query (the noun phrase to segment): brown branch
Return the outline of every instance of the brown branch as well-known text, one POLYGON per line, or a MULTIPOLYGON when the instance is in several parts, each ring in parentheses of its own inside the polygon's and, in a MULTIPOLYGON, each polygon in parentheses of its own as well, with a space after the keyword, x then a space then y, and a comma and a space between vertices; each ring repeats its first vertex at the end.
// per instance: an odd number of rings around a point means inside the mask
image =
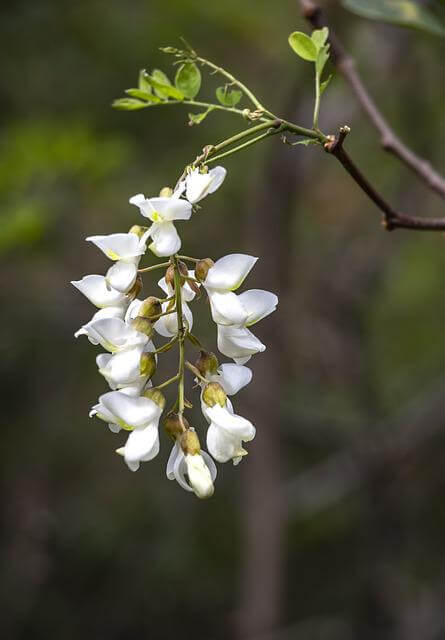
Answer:
POLYGON ((344 148, 343 143, 350 130, 347 126, 340 128, 338 136, 324 145, 325 150, 336 158, 353 179, 384 214, 383 225, 389 232, 397 228, 402 228, 418 230, 437 231, 445 230, 445 218, 423 218, 414 216, 410 216, 397 211, 383 198, 371 184, 354 163, 344 148))
MULTIPOLYGON (((359 103, 380 135, 380 141, 383 148, 394 155, 411 169, 433 190, 441 196, 445 198, 445 178, 436 171, 428 161, 416 154, 403 143, 394 132, 380 111, 367 90, 356 68, 354 60, 347 52, 330 27, 329 36, 331 58, 334 64, 349 84, 359 103)), ((299 0, 302 13, 312 26, 317 29, 327 25, 320 7, 312 0, 299 0)))

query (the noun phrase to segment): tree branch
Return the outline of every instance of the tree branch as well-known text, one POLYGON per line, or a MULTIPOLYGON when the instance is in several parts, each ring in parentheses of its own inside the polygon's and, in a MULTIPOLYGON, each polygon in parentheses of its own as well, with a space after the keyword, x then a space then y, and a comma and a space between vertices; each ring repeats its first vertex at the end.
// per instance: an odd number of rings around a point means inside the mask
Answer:
POLYGON ((353 179, 383 213, 384 217, 382 223, 386 230, 391 231, 397 228, 403 228, 416 230, 437 231, 445 230, 445 218, 423 218, 404 214, 395 210, 378 192, 371 184, 354 163, 343 147, 343 142, 350 130, 349 127, 344 126, 340 128, 339 134, 329 142, 325 143, 324 147, 326 151, 334 156, 338 160, 353 179))
MULTIPOLYGON (((410 168, 433 190, 445 199, 445 178, 436 171, 428 161, 416 154, 403 143, 394 132, 380 111, 367 90, 356 68, 354 60, 347 52, 329 26, 329 37, 331 58, 334 64, 349 84, 359 103, 380 135, 380 141, 383 148, 391 153, 410 168)), ((302 13, 312 26, 317 29, 327 25, 320 7, 312 0, 299 0, 302 13)))

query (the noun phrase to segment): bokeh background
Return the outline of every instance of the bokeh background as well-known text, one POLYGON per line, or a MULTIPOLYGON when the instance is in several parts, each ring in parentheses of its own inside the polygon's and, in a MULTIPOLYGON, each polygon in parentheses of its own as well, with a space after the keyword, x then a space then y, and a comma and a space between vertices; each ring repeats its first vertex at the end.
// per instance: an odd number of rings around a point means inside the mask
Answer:
MULTIPOLYGON (((313 86, 311 65, 297 59, 286 44, 289 32, 306 28, 295 1, 231 0, 203 3, 196 0, 3 1, 0 11, 0 124, 1 465, 2 487, 0 563, 1 635, 6 640, 150 639, 335 640, 435 640, 445 637, 445 512, 443 507, 445 434, 445 241, 442 234, 382 231, 378 212, 332 158, 314 148, 284 146, 275 138, 227 160, 228 176, 223 188, 205 201, 202 212, 180 229, 186 254, 220 256, 236 250, 262 256, 246 285, 276 291, 280 297, 279 311, 256 327, 269 349, 251 361, 255 381, 235 399, 236 412, 251 418, 259 431, 240 467, 221 466, 213 500, 200 502, 164 477, 170 444, 163 435, 160 456, 133 475, 113 452, 123 439, 87 416, 90 407, 107 387, 95 370, 95 349, 72 333, 92 315, 92 307, 68 282, 88 273, 103 273, 108 266, 102 254, 83 241, 86 236, 125 230, 140 219, 127 197, 142 191, 152 195, 175 178, 203 145, 224 139, 245 126, 234 116, 214 113, 199 127, 188 128, 186 109, 179 106, 131 112, 112 111, 110 102, 136 83, 139 68, 168 67, 172 61, 157 50, 185 36, 197 51, 238 74, 272 110, 302 124, 310 124, 313 86)), ((332 23, 355 58, 370 90, 396 130, 417 150, 445 171, 444 130, 443 38, 361 19, 333 2, 325 2, 332 23)), ((335 77, 322 102, 321 126, 327 133, 348 122, 352 129, 347 148, 371 180, 400 208, 419 215, 443 215, 443 203, 392 157, 382 152, 376 135, 341 76, 335 77)), ((196 333, 215 347, 215 334, 203 301, 196 307, 196 333)), ((212 96, 216 81, 208 76, 202 94, 212 96)), ((157 291, 155 277, 146 279, 146 295, 157 291)), ((196 412, 194 422, 203 434, 203 418, 196 412)))

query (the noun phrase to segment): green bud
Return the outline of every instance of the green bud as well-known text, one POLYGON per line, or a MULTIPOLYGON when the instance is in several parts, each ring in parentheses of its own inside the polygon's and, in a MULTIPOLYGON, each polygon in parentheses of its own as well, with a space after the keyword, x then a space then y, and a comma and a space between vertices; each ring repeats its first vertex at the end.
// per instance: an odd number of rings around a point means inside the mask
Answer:
POLYGON ((140 375, 146 377, 151 378, 154 374, 156 370, 156 359, 153 353, 148 352, 144 352, 141 357, 140 362, 140 375))
POLYGON ((164 409, 166 402, 165 397, 161 391, 155 388, 150 388, 143 392, 142 396, 149 399, 156 403, 161 409, 164 409))
POLYGON ((208 272, 210 268, 214 265, 214 261, 210 258, 206 258, 201 260, 196 264, 195 269, 195 277, 201 282, 205 281, 208 272))
POLYGON ((182 418, 177 414, 168 414, 164 420, 163 425, 165 430, 167 434, 171 439, 175 441, 184 431, 190 428, 187 420, 183 416, 182 418))
POLYGON ((182 433, 179 439, 180 445, 185 455, 186 454, 195 455, 200 453, 201 449, 199 439, 195 431, 190 429, 188 429, 182 433))
POLYGON ((150 296, 144 300, 139 308, 138 315, 140 317, 149 319, 160 314, 162 312, 162 308, 161 303, 159 299, 153 296, 150 296))
POLYGON ((131 325, 133 329, 142 333, 149 338, 151 338, 154 332, 152 324, 149 319, 144 317, 138 316, 132 321, 131 325))
POLYGON ((218 360, 214 353, 201 350, 199 356, 195 362, 195 366, 204 377, 208 374, 215 374, 219 365, 218 360))
POLYGON ((132 233, 136 235, 140 238, 141 238, 148 229, 148 227, 146 227, 138 225, 134 225, 129 229, 129 233, 132 233))
POLYGON ((159 194, 160 197, 171 197, 173 193, 173 190, 169 187, 166 187, 162 188, 159 194))
POLYGON ((227 396, 224 390, 220 384, 216 382, 212 382, 207 384, 203 392, 203 400, 208 406, 212 407, 218 404, 223 408, 226 404, 227 400, 227 396))

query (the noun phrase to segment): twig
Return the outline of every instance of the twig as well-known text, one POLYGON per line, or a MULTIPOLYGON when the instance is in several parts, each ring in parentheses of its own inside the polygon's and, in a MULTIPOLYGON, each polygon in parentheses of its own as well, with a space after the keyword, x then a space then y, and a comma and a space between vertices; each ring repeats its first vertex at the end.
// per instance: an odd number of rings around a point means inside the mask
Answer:
MULTIPOLYGON (((380 141, 383 148, 397 157, 410 168, 433 190, 441 196, 445 198, 445 178, 436 171, 428 161, 416 154, 403 143, 397 136, 378 108, 365 86, 356 68, 354 60, 347 52, 330 27, 329 36, 331 58, 334 64, 349 84, 359 103, 380 135, 380 141)), ((312 0, 299 0, 302 13, 312 26, 317 29, 327 25, 320 7, 312 0)), ((411 228, 424 228, 422 227, 407 227, 411 228)))
POLYGON ((371 184, 354 163, 344 148, 343 143, 350 130, 349 127, 341 127, 338 136, 329 142, 325 143, 324 147, 326 151, 334 156, 360 187, 384 214, 383 225, 389 232, 397 228, 402 228, 418 230, 435 231, 445 230, 445 218, 424 218, 403 214, 394 209, 378 192, 371 184))

